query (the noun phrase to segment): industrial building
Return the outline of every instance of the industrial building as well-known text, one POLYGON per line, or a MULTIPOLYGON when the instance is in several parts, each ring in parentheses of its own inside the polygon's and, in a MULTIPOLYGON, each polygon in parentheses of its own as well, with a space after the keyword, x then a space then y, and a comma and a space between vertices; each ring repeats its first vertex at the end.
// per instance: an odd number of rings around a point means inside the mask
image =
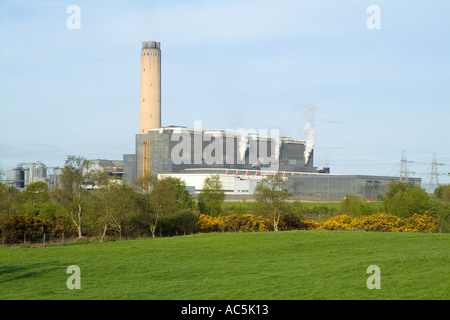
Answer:
POLYGON ((89 160, 90 166, 90 170, 94 170, 102 172, 106 172, 110 178, 117 179, 121 179, 123 176, 123 160, 116 160, 96 159, 92 159, 94 160, 89 160))
POLYGON ((187 170, 196 169, 268 170, 272 172, 284 171, 301 172, 317 172, 318 168, 313 166, 313 150, 306 150, 305 140, 280 137, 277 132, 243 130, 237 131, 205 130, 196 122, 192 128, 181 126, 171 126, 161 127, 161 47, 159 42, 150 41, 143 42, 141 53, 140 111, 139 130, 135 138, 135 154, 124 154, 123 161, 124 181, 130 184, 138 178, 148 174, 156 174, 183 173, 187 170))
POLYGON ((26 188, 29 184, 40 181, 45 182, 48 186, 51 191, 55 185, 56 186, 58 181, 58 177, 61 172, 60 168, 47 167, 43 162, 37 161, 38 162, 26 163, 19 163, 16 168, 7 171, 6 179, 6 183, 11 186, 13 186, 20 190, 26 188))
MULTIPOLYGON (((30 184, 36 182, 45 182, 51 191, 58 185, 59 177, 62 172, 62 168, 58 167, 49 167, 37 160, 37 162, 27 163, 19 163, 16 168, 7 171, 6 180, 6 184, 15 187, 20 190, 24 189, 30 184)), ((114 160, 94 159, 90 161, 90 170, 96 170, 107 173, 112 178, 117 179, 121 179, 123 175, 123 160, 114 160)))
MULTIPOLYGON (((130 184, 140 177, 150 174, 154 174, 161 178, 169 176, 182 179, 192 192, 200 192, 206 177, 215 174, 219 176, 225 193, 231 195, 251 195, 260 181, 267 175, 282 175, 286 181, 287 189, 298 196, 332 199, 343 199, 347 194, 352 194, 360 198, 373 199, 386 193, 390 181, 400 179, 395 177, 390 177, 355 175, 342 175, 330 174, 330 168, 318 168, 314 166, 314 151, 309 149, 305 140, 281 137, 271 132, 250 132, 243 130, 228 131, 203 129, 200 122, 194 124, 193 128, 182 126, 161 126, 161 46, 159 42, 148 41, 142 43, 141 57, 140 110, 139 130, 135 138, 135 154, 123 154, 123 174, 124 182, 130 184)), ((421 178, 409 178, 410 182, 420 186, 421 178)))
MULTIPOLYGON (((356 175, 341 175, 331 174, 329 168, 319 168, 314 166, 314 150, 306 140, 280 136, 277 130, 226 130, 205 130, 200 122, 195 122, 191 128, 183 126, 161 126, 161 42, 144 41, 141 51, 139 128, 135 137, 135 154, 123 154, 123 160, 105 160, 99 159, 91 160, 92 170, 100 170, 118 178, 123 178, 124 183, 133 184, 138 178, 150 174, 156 175, 160 178, 169 176, 181 178, 192 193, 201 192, 205 178, 215 173, 219 176, 226 195, 252 195, 259 182, 267 175, 281 175, 286 181, 287 190, 303 199, 309 197, 334 200, 341 200, 349 193, 360 198, 373 199, 386 193, 390 181, 400 179, 395 177, 356 175)), ((29 184, 36 181, 46 181, 51 188, 57 184, 61 168, 53 168, 52 172, 41 162, 26 164, 19 164, 18 167, 7 172, 7 183, 23 189, 29 184)), ((409 178, 409 182, 420 186, 421 178, 409 178)))

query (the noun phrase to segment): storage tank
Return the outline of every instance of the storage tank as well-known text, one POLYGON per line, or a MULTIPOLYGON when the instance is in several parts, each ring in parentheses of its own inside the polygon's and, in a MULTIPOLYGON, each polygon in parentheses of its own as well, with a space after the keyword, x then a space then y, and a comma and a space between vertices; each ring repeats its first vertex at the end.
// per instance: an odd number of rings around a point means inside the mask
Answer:
POLYGON ((24 170, 23 172, 22 168, 16 168, 7 171, 7 181, 10 186, 13 186, 17 188, 24 188, 24 170))

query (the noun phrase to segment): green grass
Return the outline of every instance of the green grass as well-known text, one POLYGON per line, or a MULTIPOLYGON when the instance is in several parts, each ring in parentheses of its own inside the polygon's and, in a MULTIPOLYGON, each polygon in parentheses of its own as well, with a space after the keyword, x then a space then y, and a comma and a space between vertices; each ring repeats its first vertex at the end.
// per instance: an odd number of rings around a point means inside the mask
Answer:
POLYGON ((284 232, 200 234, 176 237, 59 246, 20 248, 0 247, 0 299, 216 299, 220 300, 237 299, 241 300, 254 299, 270 300, 277 299, 449 299, 449 246, 450 234, 387 233, 344 231, 289 231, 284 232), (66 286, 66 281, 69 276, 66 272, 68 265, 78 265, 81 270, 81 290, 69 290, 66 286), (381 272, 381 289, 369 290, 365 283, 369 276, 366 272, 368 265, 379 265, 381 272))

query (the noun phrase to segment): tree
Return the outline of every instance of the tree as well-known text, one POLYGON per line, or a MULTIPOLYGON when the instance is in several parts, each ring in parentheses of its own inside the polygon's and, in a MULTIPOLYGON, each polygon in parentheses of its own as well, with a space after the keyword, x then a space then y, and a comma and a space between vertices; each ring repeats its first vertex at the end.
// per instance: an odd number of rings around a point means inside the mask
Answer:
POLYGON ((177 200, 176 195, 176 186, 170 178, 163 178, 155 181, 148 196, 148 202, 150 210, 152 213, 152 218, 150 222, 150 230, 153 238, 155 236, 156 232, 160 218, 175 214, 178 210, 177 200))
POLYGON ((416 213, 421 215, 430 209, 431 199, 429 195, 421 187, 408 183, 392 181, 389 185, 389 189, 383 202, 383 206, 387 213, 390 213, 399 217, 409 217, 416 213))
POLYGON ((3 241, 4 241, 7 235, 7 228, 10 219, 10 215, 13 213, 12 208, 12 204, 15 202, 19 195, 19 191, 15 187, 7 186, 6 184, 0 183, 0 234, 3 241))
POLYGON ((140 203, 145 216, 143 220, 148 222, 149 228, 153 238, 155 237, 157 230, 161 231, 161 222, 172 222, 179 225, 182 233, 187 231, 182 225, 186 223, 189 225, 190 213, 192 213, 194 204, 192 197, 186 189, 185 183, 178 178, 168 177, 161 179, 149 176, 144 178, 145 183, 138 181, 139 186, 143 185, 148 188, 143 190, 140 203))
POLYGON ((435 197, 441 200, 448 202, 450 202, 450 185, 442 185, 435 189, 434 193, 435 197))
POLYGON ((55 191, 55 197, 65 213, 71 220, 77 229, 78 237, 82 239, 82 222, 83 210, 88 198, 88 189, 96 184, 95 177, 90 169, 91 165, 89 161, 86 158, 78 156, 78 157, 72 155, 67 157, 65 164, 59 179, 59 184, 55 191))
POLYGON ((358 198, 354 195, 349 194, 345 196, 343 201, 341 203, 341 211, 354 217, 358 217, 362 215, 367 215, 375 213, 376 209, 368 204, 367 202, 363 200, 358 198))
POLYGON ((39 215, 41 210, 46 204, 50 202, 51 198, 49 189, 47 184, 42 181, 29 184, 20 194, 18 198, 20 204, 22 208, 25 212, 31 216, 35 216, 39 215))
POLYGON ((199 194, 197 199, 200 212, 203 214, 207 214, 213 216, 219 216, 222 212, 222 206, 225 199, 225 195, 222 189, 223 188, 222 184, 218 175, 212 175, 205 179, 202 190, 199 194))
POLYGON ((111 182, 92 192, 92 198, 96 204, 97 214, 100 213, 98 217, 101 221, 102 225, 102 229, 101 242, 104 238, 108 229, 115 230, 119 235, 119 239, 121 239, 124 228, 124 224, 128 221, 130 221, 137 212, 137 194, 133 188, 125 184, 109 181, 111 182))
POLYGON ((195 202, 191 194, 187 191, 185 182, 180 179, 181 178, 172 177, 168 177, 168 178, 175 186, 175 195, 177 203, 179 208, 193 210, 195 202))
POLYGON ((265 177, 258 185, 255 190, 256 200, 261 206, 263 210, 267 212, 273 223, 274 231, 278 231, 279 224, 282 214, 286 209, 286 204, 285 202, 292 194, 285 189, 285 182, 282 176, 275 175, 265 177))

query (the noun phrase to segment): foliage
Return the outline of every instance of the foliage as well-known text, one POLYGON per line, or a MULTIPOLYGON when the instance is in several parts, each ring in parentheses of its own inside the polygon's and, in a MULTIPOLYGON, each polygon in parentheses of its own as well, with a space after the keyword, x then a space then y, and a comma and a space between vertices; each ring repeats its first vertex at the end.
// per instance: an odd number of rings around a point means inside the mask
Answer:
POLYGON ((150 191, 144 194, 145 201, 144 202, 145 206, 144 211, 149 215, 150 231, 153 237, 155 237, 160 219, 170 220, 180 215, 181 211, 188 212, 192 212, 193 202, 190 194, 186 191, 184 183, 180 179, 176 179, 169 177, 161 179, 151 179, 150 191))
POLYGON ((375 213, 376 208, 370 205, 365 201, 361 199, 360 199, 353 195, 347 195, 341 203, 341 212, 353 216, 358 216, 371 214, 375 213))
POLYGON ((261 217, 255 217, 250 214, 233 214, 226 216, 213 217, 209 215, 201 214, 198 217, 197 225, 202 232, 246 232, 267 231, 266 227, 267 221, 261 217))
POLYGON ((222 184, 218 175, 213 175, 205 179, 202 189, 197 198, 198 204, 199 209, 201 214, 208 214, 212 216, 218 216, 222 214, 222 207, 225 197, 224 191, 222 189, 222 184))
POLYGON ((402 218, 390 214, 382 213, 375 214, 358 217, 354 217, 344 214, 338 215, 323 221, 317 229, 320 230, 360 230, 367 231, 390 232, 427 232, 432 233, 437 232, 438 228, 437 220, 428 214, 415 214, 410 217, 402 218))
MULTIPOLYGON (((356 230, 386 232, 424 232, 433 233, 438 231, 438 220, 434 218, 428 213, 422 215, 414 214, 413 216, 405 218, 400 218, 390 214, 380 213, 355 217, 345 214, 336 215, 321 222, 305 219, 294 213, 290 213, 282 216, 279 226, 281 230, 356 230)), ((271 219, 264 218, 260 216, 256 217, 250 214, 234 214, 227 216, 213 217, 209 215, 199 214, 197 224, 201 232, 246 232, 271 231, 271 219)))
POLYGON ((64 167, 60 186, 51 193, 44 182, 31 183, 22 193, 15 188, 0 184, 0 237, 4 241, 40 240, 44 233, 49 237, 59 237, 64 233, 66 237, 77 236, 93 237, 101 240, 108 239, 183 235, 201 232, 250 232, 300 230, 352 230, 402 232, 450 232, 450 203, 443 200, 447 188, 438 188, 434 197, 430 198, 423 190, 412 185, 392 182, 383 204, 369 203, 349 195, 340 203, 314 204, 287 201, 290 193, 286 191, 282 177, 276 176, 266 177, 257 187, 256 202, 225 203, 221 183, 216 175, 205 180, 205 188, 197 199, 200 212, 196 212, 195 200, 181 180, 176 178, 158 179, 155 175, 142 178, 137 187, 111 181, 101 172, 90 170, 89 160, 79 157, 69 156, 64 167))
POLYGON ((437 199, 432 199, 431 204, 430 214, 432 215, 434 219, 438 221, 438 228, 439 232, 446 232, 446 233, 450 232, 450 204, 449 202, 445 202, 437 199))
POLYGON ((39 216, 31 217, 27 215, 10 215, 8 224, 4 227, 4 234, 5 240, 13 241, 36 240, 41 240, 45 233, 48 237, 59 237, 64 231, 63 227, 57 225, 50 221, 43 218, 39 216))
POLYGON ((410 183, 396 182, 392 181, 389 185, 389 189, 383 202, 383 204, 385 211, 399 217, 409 217, 416 213, 421 214, 425 213, 426 211, 430 209, 431 200, 429 195, 421 188, 410 183))
POLYGON ((450 202, 450 185, 441 185, 435 189, 434 194, 436 198, 442 200, 446 202, 450 202))
POLYGON ((41 181, 29 184, 19 195, 18 200, 21 204, 21 212, 34 216, 39 215, 42 208, 46 206, 50 202, 51 198, 48 186, 45 182, 41 181))
POLYGON ((196 233, 198 231, 197 222, 197 216, 190 210, 183 209, 176 214, 170 217, 164 217, 161 221, 158 227, 160 236, 174 236, 190 234, 196 233))
POLYGON ((273 227, 275 232, 279 230, 279 225, 281 218, 282 214, 286 211, 287 207, 285 202, 292 194, 285 189, 285 182, 282 176, 272 175, 265 178, 259 183, 255 189, 255 196, 257 201, 260 205, 263 212, 267 214, 272 222, 273 227))
POLYGON ((10 187, 4 184, 0 183, 0 233, 4 239, 5 229, 9 222, 9 218, 10 214, 13 214, 13 205, 18 197, 19 193, 17 189, 13 187, 10 187))
POLYGON ((92 191, 92 199, 95 205, 96 211, 97 222, 102 231, 101 240, 102 242, 108 230, 118 234, 121 240, 122 235, 133 216, 137 215, 138 208, 136 199, 138 195, 132 187, 124 184, 112 181, 101 188, 92 191))
POLYGON ((65 165, 59 178, 59 185, 55 193, 55 198, 65 213, 71 220, 76 227, 78 232, 78 237, 82 238, 82 223, 83 209, 87 200, 88 194, 87 186, 92 180, 90 173, 90 163, 86 158, 73 156, 68 156, 65 162, 65 165))

